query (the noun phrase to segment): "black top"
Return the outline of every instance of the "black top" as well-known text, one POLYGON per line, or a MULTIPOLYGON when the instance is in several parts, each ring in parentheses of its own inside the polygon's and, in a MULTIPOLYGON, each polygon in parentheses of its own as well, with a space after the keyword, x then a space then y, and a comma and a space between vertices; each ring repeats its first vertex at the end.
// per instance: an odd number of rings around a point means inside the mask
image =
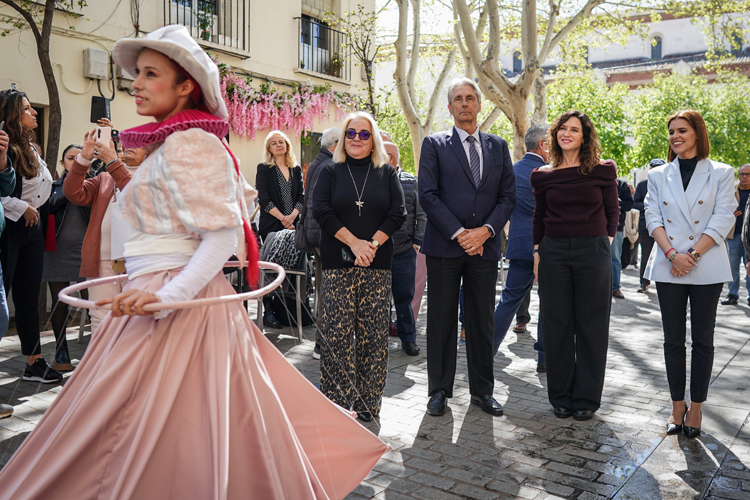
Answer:
POLYGON ((304 192, 301 166, 296 166, 291 169, 289 181, 283 184, 284 179, 278 166, 262 163, 257 166, 256 181, 256 188, 258 192, 258 198, 261 208, 259 227, 259 234, 264 240, 270 232, 283 230, 284 226, 279 219, 268 213, 272 208, 278 208, 284 215, 288 215, 295 208, 301 211, 304 200, 304 192), (285 212, 285 190, 287 199, 287 209, 288 207, 288 198, 291 197, 292 206, 285 212))
POLYGON ((683 185, 683 189, 686 190, 688 186, 695 169, 698 161, 697 156, 690 159, 679 159, 679 166, 683 185))
POLYGON ((335 237, 335 233, 345 226, 356 238, 370 241, 378 230, 382 231, 390 237, 377 251, 369 269, 391 269, 393 250, 393 243, 391 237, 401 226, 405 220, 404 197, 402 188, 395 169, 390 164, 377 168, 372 165, 369 156, 359 160, 347 156, 347 161, 343 163, 332 163, 322 168, 313 193, 314 216, 322 228, 320 248, 323 269, 351 268, 355 264, 342 260, 342 248, 350 249, 335 237), (361 195, 361 213, 356 203, 358 199, 357 190, 361 195))

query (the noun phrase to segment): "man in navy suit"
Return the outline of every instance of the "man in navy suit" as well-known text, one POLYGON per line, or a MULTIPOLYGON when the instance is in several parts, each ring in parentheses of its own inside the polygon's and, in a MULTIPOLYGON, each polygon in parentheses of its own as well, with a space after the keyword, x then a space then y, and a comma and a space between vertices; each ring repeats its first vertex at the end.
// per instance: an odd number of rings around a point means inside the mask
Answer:
POLYGON ((456 367, 458 298, 462 279, 465 303, 466 344, 471 402, 492 415, 502 415, 503 408, 493 397, 494 382, 492 349, 494 326, 493 312, 500 250, 499 231, 503 230, 515 206, 515 185, 511 159, 507 143, 499 137, 479 132, 477 116, 481 108, 481 92, 472 79, 455 79, 448 85, 448 107, 455 125, 451 131, 434 134, 424 139, 421 152, 419 176, 420 203, 428 218, 421 251, 426 255, 428 278, 427 354, 428 370, 428 415, 442 415, 445 411, 447 398, 452 397, 456 367))
MULTIPOLYGON (((534 266, 532 224, 535 202, 530 180, 531 171, 547 163, 548 147, 546 141, 549 126, 545 124, 530 127, 525 136, 525 144, 527 152, 522 159, 513 165, 516 185, 517 200, 516 207, 511 216, 506 256, 510 261, 510 267, 500 299, 495 309, 494 352, 496 354, 520 305, 534 284, 534 266)), ((537 342, 533 345, 538 354, 537 372, 546 372, 541 325, 537 327, 537 342)))

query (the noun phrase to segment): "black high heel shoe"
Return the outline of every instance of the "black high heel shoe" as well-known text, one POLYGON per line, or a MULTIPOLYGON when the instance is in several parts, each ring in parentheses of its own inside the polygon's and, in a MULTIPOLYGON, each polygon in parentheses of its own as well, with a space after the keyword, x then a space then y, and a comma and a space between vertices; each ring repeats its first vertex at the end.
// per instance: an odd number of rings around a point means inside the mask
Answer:
MULTIPOLYGON (((690 427, 684 424, 684 419, 682 428, 683 434, 688 438, 694 438, 698 437, 701 433, 701 426, 695 427, 690 427)), ((701 421, 702 425, 702 410, 700 413, 701 421)), ((687 415, 687 410, 686 413, 687 415)))
POLYGON ((687 414, 688 406, 689 405, 685 404, 685 408, 682 419, 680 424, 672 423, 667 423, 667 435, 675 435, 681 433, 683 430, 683 426, 686 414, 687 414))

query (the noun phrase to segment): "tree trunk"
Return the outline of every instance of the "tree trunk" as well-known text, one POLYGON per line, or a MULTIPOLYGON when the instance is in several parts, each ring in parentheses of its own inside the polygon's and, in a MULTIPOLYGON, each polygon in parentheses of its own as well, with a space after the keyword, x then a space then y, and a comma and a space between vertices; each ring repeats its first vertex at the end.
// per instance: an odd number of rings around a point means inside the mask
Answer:
POLYGON ((45 160, 49 169, 53 176, 57 165, 60 137, 62 119, 62 115, 59 92, 54 75, 49 55, 49 37, 46 40, 38 43, 38 55, 48 92, 49 108, 47 143, 44 150, 45 154, 45 160))
POLYGON ((532 118, 532 125, 536 125, 546 123, 548 119, 546 105, 546 83, 543 74, 540 72, 535 79, 533 87, 534 105, 534 112, 532 118))
POLYGON ((527 109, 528 98, 514 93, 507 96, 511 107, 511 122, 513 129, 513 149, 512 154, 514 163, 518 161, 522 158, 526 151, 525 146, 525 134, 529 127, 529 121, 527 109))

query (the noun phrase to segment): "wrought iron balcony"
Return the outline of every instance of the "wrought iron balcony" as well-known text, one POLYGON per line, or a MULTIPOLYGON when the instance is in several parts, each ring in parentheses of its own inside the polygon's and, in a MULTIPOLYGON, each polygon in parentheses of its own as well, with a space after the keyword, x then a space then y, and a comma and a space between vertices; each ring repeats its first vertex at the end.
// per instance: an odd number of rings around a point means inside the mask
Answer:
POLYGON ((202 40, 236 50, 245 52, 249 52, 249 0, 164 0, 164 24, 182 24, 188 28, 194 38, 202 40))
POLYGON ((351 51, 348 37, 345 33, 333 29, 318 20, 305 16, 296 18, 298 22, 299 43, 298 52, 299 69, 348 81, 351 79, 351 51))

